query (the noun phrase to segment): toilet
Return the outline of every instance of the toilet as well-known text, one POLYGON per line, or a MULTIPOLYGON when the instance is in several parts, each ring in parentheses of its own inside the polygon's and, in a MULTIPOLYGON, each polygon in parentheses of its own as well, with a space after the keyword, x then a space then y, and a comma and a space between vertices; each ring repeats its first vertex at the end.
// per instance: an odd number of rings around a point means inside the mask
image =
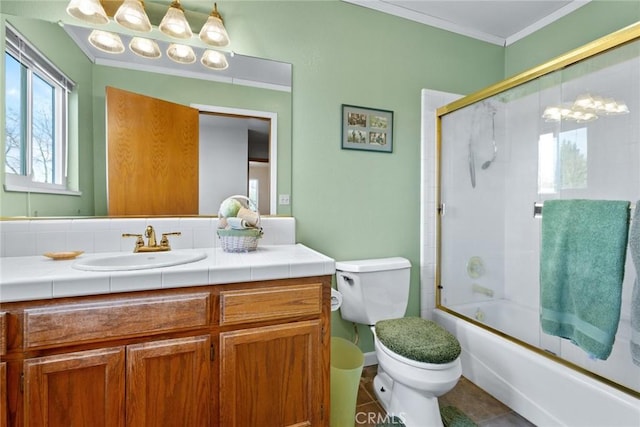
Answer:
POLYGON ((451 390, 457 383, 461 375, 460 346, 456 338, 434 322, 416 317, 404 317, 409 297, 411 263, 407 259, 399 257, 374 259, 336 262, 336 278, 338 291, 342 294, 341 317, 349 321, 369 325, 374 335, 375 350, 378 363, 378 372, 374 380, 375 393, 389 416, 398 419, 407 427, 443 427, 438 405, 438 397, 451 390))

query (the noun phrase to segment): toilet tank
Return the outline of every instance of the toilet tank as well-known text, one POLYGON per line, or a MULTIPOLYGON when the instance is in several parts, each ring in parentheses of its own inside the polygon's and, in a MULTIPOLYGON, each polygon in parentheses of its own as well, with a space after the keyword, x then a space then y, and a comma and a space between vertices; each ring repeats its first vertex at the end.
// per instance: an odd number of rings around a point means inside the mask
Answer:
POLYGON ((404 317, 408 303, 410 283, 410 261, 400 257, 383 258, 336 262, 336 279, 338 291, 342 294, 341 317, 346 320, 367 325, 373 325, 379 320, 391 319, 404 317))

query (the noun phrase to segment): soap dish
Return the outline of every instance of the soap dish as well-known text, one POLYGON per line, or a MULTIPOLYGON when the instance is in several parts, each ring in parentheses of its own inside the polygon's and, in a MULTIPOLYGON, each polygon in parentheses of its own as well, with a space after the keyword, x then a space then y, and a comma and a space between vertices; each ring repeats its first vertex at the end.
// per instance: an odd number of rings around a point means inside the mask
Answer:
POLYGON ((78 256, 84 253, 84 251, 64 251, 60 252, 47 252, 43 254, 45 256, 54 260, 69 260, 74 259, 78 256))

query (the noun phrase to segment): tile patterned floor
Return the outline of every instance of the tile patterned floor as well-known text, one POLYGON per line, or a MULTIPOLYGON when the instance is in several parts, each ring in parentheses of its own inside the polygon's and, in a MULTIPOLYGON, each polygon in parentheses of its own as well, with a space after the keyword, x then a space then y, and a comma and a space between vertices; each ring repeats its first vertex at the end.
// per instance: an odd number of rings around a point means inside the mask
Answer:
MULTIPOLYGON (((454 389, 439 398, 439 405, 444 406, 451 405, 457 407, 476 423, 480 427, 536 427, 534 425, 518 414, 463 377, 462 377, 454 389)), ((356 427, 373 427, 385 419, 385 411, 376 399, 373 387, 373 379, 377 371, 377 365, 364 367, 360 382, 359 391, 356 405, 356 427)))

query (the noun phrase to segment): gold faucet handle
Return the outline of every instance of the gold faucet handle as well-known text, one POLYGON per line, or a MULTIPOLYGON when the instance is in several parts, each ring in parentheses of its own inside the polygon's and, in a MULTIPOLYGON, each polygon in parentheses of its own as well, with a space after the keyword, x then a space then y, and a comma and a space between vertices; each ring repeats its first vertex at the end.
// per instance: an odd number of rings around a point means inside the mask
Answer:
POLYGON ((169 233, 162 233, 161 241, 160 242, 160 246, 169 247, 169 241, 167 236, 172 236, 170 235, 179 236, 181 235, 181 232, 171 232, 169 233))
POLYGON ((136 252, 138 248, 144 246, 144 241, 142 235, 143 234, 136 234, 124 233, 123 232, 122 237, 136 237, 137 239, 135 245, 134 252, 136 252))

